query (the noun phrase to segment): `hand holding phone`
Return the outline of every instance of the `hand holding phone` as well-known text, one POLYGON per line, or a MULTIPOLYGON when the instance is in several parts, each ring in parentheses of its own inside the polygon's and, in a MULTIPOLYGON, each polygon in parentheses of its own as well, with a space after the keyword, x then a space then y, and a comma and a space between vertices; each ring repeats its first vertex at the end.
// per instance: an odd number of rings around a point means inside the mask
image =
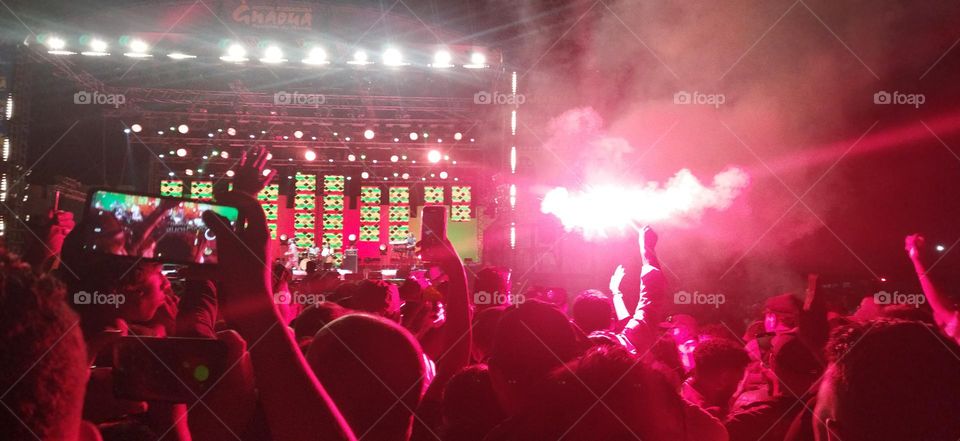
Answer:
POLYGON ((440 261, 447 257, 450 253, 449 249, 449 242, 447 238, 447 215, 446 206, 427 206, 423 207, 421 217, 421 239, 420 244, 421 250, 420 255, 423 260, 429 262, 435 262, 440 261))

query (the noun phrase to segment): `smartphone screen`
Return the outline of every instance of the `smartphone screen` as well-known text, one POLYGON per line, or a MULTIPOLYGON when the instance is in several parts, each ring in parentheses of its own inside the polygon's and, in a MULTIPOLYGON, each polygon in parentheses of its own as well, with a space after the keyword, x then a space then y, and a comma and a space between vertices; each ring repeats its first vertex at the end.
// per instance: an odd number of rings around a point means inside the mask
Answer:
POLYGON ((214 339, 194 338, 167 338, 127 336, 120 338, 114 347, 112 372, 114 395, 120 398, 132 400, 150 400, 180 403, 194 402, 197 397, 202 396, 215 384, 227 369, 227 347, 222 341, 214 339))
POLYGON ((447 212, 445 206, 426 206, 422 208, 421 223, 421 255, 424 260, 434 260, 437 255, 435 250, 441 245, 442 240, 446 238, 447 234, 447 212))
POLYGON ((83 223, 87 226, 83 247, 85 251, 91 252, 133 257, 175 264, 217 264, 216 239, 214 233, 202 221, 202 212, 210 210, 226 218, 234 226, 239 214, 237 208, 198 201, 175 198, 99 190, 92 193, 87 205, 87 213, 83 223))

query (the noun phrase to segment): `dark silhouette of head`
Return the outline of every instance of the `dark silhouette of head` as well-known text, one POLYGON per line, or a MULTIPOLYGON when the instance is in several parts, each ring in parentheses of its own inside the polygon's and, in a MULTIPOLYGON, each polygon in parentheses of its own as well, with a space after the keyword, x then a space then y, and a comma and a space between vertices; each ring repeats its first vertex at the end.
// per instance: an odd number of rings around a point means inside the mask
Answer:
POLYGON ((613 323, 613 306, 611 300, 605 295, 599 291, 595 290, 587 290, 578 295, 574 301, 572 307, 572 317, 575 324, 586 334, 596 331, 602 331, 610 329, 613 323))
POLYGON ((775 390, 775 394, 798 397, 802 398, 809 393, 824 371, 825 366, 820 360, 798 337, 788 334, 782 334, 773 338, 772 345, 771 363, 773 371, 778 380, 775 390))
POLYGON ((382 315, 387 315, 399 308, 399 290, 397 286, 382 280, 363 280, 357 285, 357 289, 349 300, 347 306, 355 310, 382 315))
POLYGON ((441 431, 445 439, 468 440, 482 440, 489 431, 502 421, 505 416, 496 398, 493 388, 488 367, 482 363, 466 367, 451 378, 444 389, 442 406, 444 423, 441 431))
POLYGON ((725 406, 735 392, 744 374, 745 369, 750 360, 746 351, 742 346, 727 339, 709 339, 698 344, 693 353, 694 362, 693 379, 695 387, 706 399, 710 406, 725 406))
POLYGON ((888 320, 878 320, 835 330, 828 345, 828 356, 831 361, 819 390, 814 420, 820 440, 866 441, 947 440, 960 439, 960 371, 960 346, 942 336, 935 327, 919 322, 888 320))
POLYGON ((80 428, 84 394, 89 372, 86 356, 86 350, 76 315, 63 300, 64 290, 53 280, 36 280, 29 269, 5 255, 0 257, 0 387, 4 392, 3 407, 0 411, 0 431, 5 439, 76 439, 80 428))
POLYGON ((510 414, 518 412, 531 404, 533 392, 552 369, 577 357, 581 352, 581 347, 573 328, 563 313, 552 305, 534 300, 508 307, 499 322, 489 360, 489 364, 496 392, 503 408, 510 414))
POLYGON ((305 308, 296 318, 292 323, 295 333, 297 339, 312 339, 317 332, 327 324, 347 314, 348 310, 337 304, 332 302, 319 302, 305 308))
POLYGON ((504 307, 492 307, 478 311, 473 318, 472 336, 473 344, 471 345, 474 360, 478 362, 486 362, 491 352, 497 327, 504 312, 504 307))
POLYGON ((357 436, 366 440, 404 440, 410 437, 414 411, 418 406, 425 387, 424 379, 425 365, 422 350, 413 336, 400 326, 384 318, 363 314, 351 314, 330 322, 316 334, 306 354, 306 359, 357 436))

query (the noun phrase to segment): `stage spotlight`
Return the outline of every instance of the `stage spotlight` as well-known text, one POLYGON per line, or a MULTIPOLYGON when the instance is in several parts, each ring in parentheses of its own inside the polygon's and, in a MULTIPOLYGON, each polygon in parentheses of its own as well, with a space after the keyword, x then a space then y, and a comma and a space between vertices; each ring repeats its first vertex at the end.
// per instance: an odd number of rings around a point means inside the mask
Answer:
POLYGON ((301 139, 303 136, 304 135, 302 131, 298 130, 294 132, 294 137, 297 139, 301 139))
POLYGON ((176 155, 179 157, 183 157, 187 156, 187 150, 184 148, 180 148, 176 150, 176 155))
POLYGON ((351 141, 351 137, 348 136, 344 138, 347 142, 351 141))
POLYGON ((230 45, 227 49, 227 53, 219 58, 223 61, 238 63, 247 61, 246 54, 246 49, 242 45, 234 43, 230 45))
POLYGON ((271 64, 276 64, 285 62, 287 60, 283 58, 283 54, 281 49, 278 46, 273 45, 266 47, 263 57, 259 59, 262 63, 271 64))
POLYGON ((128 128, 126 128, 122 130, 126 134, 132 133, 130 132, 132 131, 128 128))
POLYGON ((226 176, 229 177, 233 177, 235 174, 236 173, 232 170, 227 170, 226 172, 226 176))
POLYGON ((945 250, 945 246, 943 245, 937 245, 936 247, 936 251, 941 252, 943 252, 945 250))
POLYGON ((384 65, 391 66, 400 66, 404 64, 403 62, 402 55, 398 50, 393 48, 388 48, 383 54, 383 61, 384 65))
POLYGON ((365 171, 361 173, 361 178, 366 179, 370 178, 369 177, 369 173, 365 171))
POLYGON ((229 157, 229 153, 226 151, 221 151, 219 154, 219 156, 223 159, 228 159, 229 157))
POLYGON ((387 251, 387 245, 382 243, 378 246, 381 255, 386 255, 387 251))
POLYGON ((399 161, 399 157, 397 155, 393 155, 390 157, 390 161, 393 162, 397 162, 399 161))
POLYGON ((142 126, 139 124, 134 124, 129 128, 135 133, 140 133, 142 130, 142 126))
POLYGON ((401 158, 401 160, 406 160, 408 159, 407 155, 402 155, 401 158))
POLYGON ((182 134, 186 134, 189 132, 189 128, 188 125, 184 124, 182 124, 177 127, 177 131, 182 134))
POLYGON ((168 57, 175 60, 194 59, 198 57, 195 55, 186 54, 181 52, 173 52, 168 54, 168 57))
POLYGON ((458 132, 457 131, 454 135, 454 139, 458 141, 462 139, 462 133, 458 132))
POLYGON ((90 50, 81 52, 82 55, 91 56, 105 56, 110 55, 107 51, 108 45, 105 41, 95 38, 90 41, 89 46, 90 50))
POLYGON ((133 58, 148 58, 153 56, 149 52, 149 47, 147 43, 142 40, 138 39, 133 39, 128 46, 131 52, 124 53, 125 56, 133 58))
POLYGON ((160 130, 162 131, 158 131, 157 134, 159 135, 163 135, 164 133, 164 131, 160 130))
POLYGON ((186 169, 185 172, 186 175, 189 176, 193 176, 194 172, 192 169, 186 169))
POLYGON ((377 159, 373 159, 372 162, 373 164, 377 164, 378 162, 378 160, 377 159))
POLYGON ((418 140, 419 136, 420 135, 416 132, 411 132, 409 135, 409 137, 411 141, 415 141, 418 140))
POLYGON ((168 171, 168 176, 172 177, 175 176, 175 172, 171 171, 169 173, 168 171))
POLYGON ((449 174, 445 171, 441 171, 443 172, 440 172, 439 177, 442 179, 447 179, 448 175, 449 174))
POLYGON ((394 142, 399 142, 399 138, 396 137, 392 140, 394 140, 394 142))
POLYGON ((353 59, 347 62, 348 64, 357 65, 363 65, 372 64, 368 60, 368 56, 366 52, 362 50, 357 50, 353 55, 353 59))
POLYGON ((360 157, 361 161, 362 160, 366 159, 366 155, 365 154, 361 154, 360 157))
POLYGON ((355 234, 349 234, 348 237, 348 241, 352 243, 351 244, 356 241, 357 237, 355 234))
POLYGON ((319 47, 313 47, 308 53, 307 57, 302 60, 303 64, 314 65, 319 65, 328 64, 327 55, 324 49, 319 47))
POLYGON ((425 139, 429 138, 429 134, 427 132, 423 132, 422 137, 425 139))
POLYGON ((483 53, 477 52, 473 52, 470 57, 470 64, 464 65, 464 67, 469 68, 482 68, 487 67, 486 61, 487 63, 486 57, 483 53))
POLYGON ((394 177, 398 177, 399 175, 399 173, 395 172, 393 174, 394 177))
POLYGON ((409 173, 403 173, 401 177, 405 180, 408 179, 409 179, 410 176, 409 173))
POLYGON ((66 47, 66 42, 61 38, 54 36, 50 36, 52 37, 47 38, 45 43, 48 48, 48 53, 55 55, 72 55, 76 53, 65 49, 66 47))
POLYGON ((374 138, 375 134, 375 132, 371 129, 366 129, 363 134, 364 138, 368 140, 372 140, 374 138))
POLYGON ((437 163, 442 159, 442 155, 439 151, 435 150, 430 150, 427 156, 428 161, 432 163, 437 163))
POLYGON ((270 175, 271 171, 270 169, 265 168, 264 170, 263 168, 262 175, 265 177, 270 175))
POLYGON ((285 135, 282 137, 284 140, 288 140, 289 138, 289 136, 285 135))
POLYGON ((235 136, 237 133, 236 129, 232 127, 231 127, 227 129, 227 131, 228 135, 233 136, 235 136))
POLYGON ((308 150, 304 152, 304 158, 308 161, 313 161, 317 158, 315 157, 317 156, 315 152, 311 150, 308 150))
POLYGON ((437 68, 445 68, 452 67, 451 60, 452 62, 452 56, 448 51, 444 50, 440 50, 435 53, 433 63, 431 66, 437 68))
POLYGON ((357 159, 356 156, 354 154, 350 154, 347 156, 347 160, 351 162, 357 161, 355 160, 357 159))

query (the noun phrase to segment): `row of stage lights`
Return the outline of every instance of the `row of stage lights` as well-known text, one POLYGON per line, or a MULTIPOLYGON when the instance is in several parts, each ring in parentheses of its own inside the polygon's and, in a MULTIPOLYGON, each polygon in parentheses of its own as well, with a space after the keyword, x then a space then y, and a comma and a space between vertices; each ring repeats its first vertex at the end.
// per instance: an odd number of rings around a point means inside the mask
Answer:
MULTIPOLYGON (((430 150, 426 156, 427 163, 434 164, 444 161, 448 161, 453 165, 457 165, 457 160, 451 160, 450 155, 446 155, 437 150, 430 150)), ((207 160, 213 157, 219 157, 222 159, 229 159, 230 155, 226 150, 220 151, 215 150, 209 155, 203 155, 202 159, 207 160)), ((188 150, 182 147, 168 152, 169 155, 183 158, 188 156, 188 150)), ((314 161, 318 158, 315 151, 311 149, 306 149, 303 153, 303 159, 307 161, 314 161)), ((347 162, 365 161, 367 158, 365 154, 358 155, 351 153, 346 156, 347 162)), ((397 163, 402 161, 406 161, 410 158, 406 154, 402 155, 393 154, 389 158, 390 163, 397 163)), ((376 159, 371 159, 372 164, 378 164, 380 161, 376 159)), ((165 159, 165 154, 158 154, 159 159, 165 159)), ((331 163, 336 161, 330 157, 327 161, 331 163)), ((417 160, 410 160, 410 164, 416 164, 417 160)), ((272 159, 272 154, 269 154, 268 159, 272 159)), ((292 158, 287 159, 291 162, 295 160, 292 158)))
MULTIPOLYGON (((42 39, 48 53, 55 55, 75 55, 78 49, 83 56, 103 57, 111 55, 109 45, 104 39, 92 38, 86 43, 86 47, 73 50, 62 37, 47 35, 42 39)), ((231 43, 226 46, 225 53, 218 58, 223 61, 233 63, 244 63, 250 61, 251 54, 247 47, 239 43, 231 43)), ((130 39, 123 47, 123 56, 142 59, 154 57, 148 43, 140 39, 130 39)), ((267 45, 258 58, 262 64, 281 64, 289 61, 281 47, 277 45, 267 45)), ((300 62, 306 65, 318 66, 332 64, 327 53, 321 46, 314 46, 307 51, 300 62)), ((397 67, 409 65, 398 48, 388 47, 381 54, 381 63, 386 66, 397 67)), ((439 49, 434 53, 433 60, 428 66, 434 68, 450 68, 455 67, 453 54, 445 49, 439 49)), ((483 52, 475 51, 470 54, 468 61, 460 66, 470 69, 480 69, 489 67, 486 56, 483 52)), ((362 66, 375 64, 366 50, 358 49, 353 54, 351 59, 345 62, 349 65, 362 66)), ((171 59, 178 60, 194 59, 198 56, 177 51, 165 54, 171 59)))
MULTIPOLYGON (((429 176, 432 179, 438 178, 442 180, 446 180, 451 177, 447 171, 442 171, 438 173, 430 173, 429 176)), ((203 169, 199 168, 195 171, 189 168, 184 170, 184 174, 189 177, 198 176, 202 176, 203 169)), ((410 180, 411 176, 408 172, 401 173, 393 171, 392 175, 394 179, 410 180)), ((360 179, 371 179, 371 174, 366 171, 360 173, 360 179)), ((235 176, 234 170, 227 170, 224 175, 230 179, 235 176)), ((271 173, 271 169, 265 169, 263 173, 266 177, 271 173)), ((176 177, 176 173, 172 171, 168 171, 168 177, 176 177)), ((427 176, 422 176, 419 180, 424 181, 428 180, 427 176)), ((213 178, 217 175, 209 172, 208 177, 213 178)), ((389 181, 390 177, 383 177, 382 181, 389 181)), ((459 177, 453 177, 452 181, 459 181, 459 177)), ((286 179, 292 179, 295 177, 289 174, 286 179)), ((346 180, 352 180, 352 176, 347 176, 346 180)))
MULTIPOLYGON (((412 131, 407 135, 411 141, 417 141, 421 139, 425 141, 431 136, 428 132, 422 132, 412 131)), ((175 132, 185 135, 191 131, 187 124, 179 124, 181 125, 168 127, 171 133, 175 132)), ((136 133, 141 133, 144 129, 141 124, 135 123, 123 130, 125 134, 136 133)), ((362 135, 365 140, 373 140, 376 136, 375 130, 370 129, 365 129, 362 135)), ((225 133, 230 136, 236 136, 238 132, 233 126, 226 129, 216 129, 219 134, 225 133)), ((303 139, 306 135, 302 130, 297 130, 292 133, 293 138, 298 140, 303 139)), ((463 140, 463 135, 460 131, 453 134, 453 140, 458 141, 463 140)), ((348 142, 352 141, 351 136, 345 136, 344 141, 348 142)), ((211 132, 206 136, 213 138, 217 136, 215 133, 211 132)), ((158 130, 157 135, 163 135, 167 132, 163 130, 158 130)), ((290 135, 284 135, 281 137, 285 140, 290 140, 290 135)), ((332 132, 333 137, 339 137, 339 132, 332 132)), ((394 137, 393 142, 400 142, 400 137, 394 137)), ((250 134, 249 139, 257 139, 256 135, 250 134)), ((438 143, 443 143, 443 138, 436 138, 438 143)), ((260 134, 265 135, 268 131, 262 130, 260 134)), ((316 141, 317 137, 312 135, 311 140, 316 141)), ((475 138, 470 138, 468 142, 475 142, 475 138)))

